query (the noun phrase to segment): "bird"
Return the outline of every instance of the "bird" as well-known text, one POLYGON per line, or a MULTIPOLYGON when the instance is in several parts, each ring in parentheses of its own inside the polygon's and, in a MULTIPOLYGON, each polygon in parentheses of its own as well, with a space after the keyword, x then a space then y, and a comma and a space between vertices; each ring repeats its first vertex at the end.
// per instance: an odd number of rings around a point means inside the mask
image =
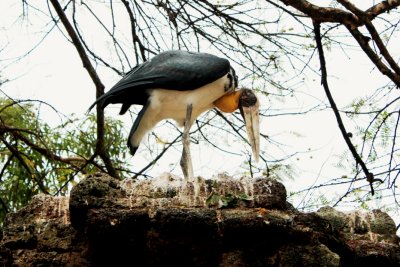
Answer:
POLYGON ((129 134, 127 145, 132 155, 136 153, 143 137, 159 122, 165 119, 174 119, 179 127, 184 127, 182 138, 183 146, 182 155, 180 163, 185 179, 194 179, 193 170, 190 153, 190 144, 189 131, 194 121, 203 113, 216 107, 224 112, 231 113, 239 109, 243 117, 255 160, 259 160, 259 101, 254 92, 247 88, 238 89, 238 78, 234 69, 231 65, 229 60, 208 53, 194 52, 179 50, 167 50, 156 55, 147 61, 139 64, 130 71, 107 92, 98 98, 89 108, 88 113, 97 104, 103 109, 110 104, 122 104, 119 114, 124 115, 131 105, 141 105, 142 107, 135 120, 129 134))

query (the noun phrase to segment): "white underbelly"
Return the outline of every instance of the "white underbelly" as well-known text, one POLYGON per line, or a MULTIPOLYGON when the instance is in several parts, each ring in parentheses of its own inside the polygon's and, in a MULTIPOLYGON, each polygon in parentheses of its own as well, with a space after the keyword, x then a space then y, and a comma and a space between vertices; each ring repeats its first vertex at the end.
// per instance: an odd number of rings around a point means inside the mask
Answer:
POLYGON ((160 121, 164 119, 173 119, 177 122, 179 126, 183 126, 184 121, 186 116, 187 106, 192 103, 192 121, 204 112, 213 108, 214 106, 213 102, 225 94, 223 83, 225 79, 221 79, 195 90, 182 91, 161 89, 154 89, 150 91, 151 99, 151 106, 149 107, 156 114, 156 120, 160 121))

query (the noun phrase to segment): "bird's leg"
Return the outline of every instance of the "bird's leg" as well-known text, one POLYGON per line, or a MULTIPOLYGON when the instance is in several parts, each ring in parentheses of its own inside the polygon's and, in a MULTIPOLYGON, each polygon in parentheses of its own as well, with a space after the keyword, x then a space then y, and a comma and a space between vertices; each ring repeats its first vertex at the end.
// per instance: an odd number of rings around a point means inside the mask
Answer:
POLYGON ((182 155, 180 163, 184 176, 186 180, 192 180, 194 176, 193 172, 193 168, 191 159, 190 148, 190 140, 189 133, 191 126, 191 124, 192 104, 188 104, 190 105, 187 105, 186 117, 184 123, 184 129, 182 137, 182 141, 183 145, 182 155))

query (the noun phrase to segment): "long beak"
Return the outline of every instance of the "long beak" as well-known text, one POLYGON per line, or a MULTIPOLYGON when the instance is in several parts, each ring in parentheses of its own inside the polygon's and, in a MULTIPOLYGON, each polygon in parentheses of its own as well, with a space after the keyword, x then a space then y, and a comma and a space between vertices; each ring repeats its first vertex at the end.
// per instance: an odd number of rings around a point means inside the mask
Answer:
POLYGON ((239 108, 242 116, 243 116, 245 123, 250 145, 251 145, 254 158, 257 163, 259 159, 260 147, 260 142, 259 119, 259 101, 258 99, 252 90, 246 88, 242 88, 239 103, 239 108))
POLYGON ((259 159, 260 147, 260 141, 259 120, 259 104, 258 100, 255 104, 247 107, 242 107, 243 112, 243 116, 245 121, 246 128, 248 136, 249 143, 250 143, 255 160, 257 163, 259 159))

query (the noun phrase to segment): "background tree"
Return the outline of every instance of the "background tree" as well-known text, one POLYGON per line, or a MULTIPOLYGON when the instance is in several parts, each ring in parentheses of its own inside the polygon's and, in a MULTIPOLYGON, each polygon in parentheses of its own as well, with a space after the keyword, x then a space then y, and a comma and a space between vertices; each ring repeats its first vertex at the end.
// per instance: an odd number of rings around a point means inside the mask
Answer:
MULTIPOLYGON (((59 195, 65 195, 76 182, 75 177, 78 173, 85 174, 100 170, 106 171, 96 161, 93 157, 96 141, 96 125, 94 115, 80 120, 72 117, 67 118, 67 122, 54 128, 38 118, 39 109, 35 106, 35 101, 29 100, 16 102, 9 99, 0 99, 0 151, 1 173, 0 201, 1 207, 0 218, 1 222, 7 212, 20 208, 28 202, 33 195, 40 193, 59 195)), ((104 127, 110 131, 103 142, 114 145, 108 152, 119 171, 123 173, 122 166, 127 166, 123 160, 126 156, 125 149, 125 141, 119 130, 122 126, 121 122, 107 120, 104 127)))
MULTIPOLYGON (((336 165, 343 168, 344 175, 326 180, 293 193, 293 197, 300 198, 299 207, 310 208, 323 204, 337 205, 341 203, 357 201, 365 206, 375 193, 374 198, 390 199, 390 203, 397 208, 398 147, 397 136, 399 117, 398 89, 400 81, 397 49, 399 14, 397 10, 400 1, 337 1, 319 1, 317 5, 305 0, 257 1, 253 0, 219 1, 154 0, 146 1, 127 0, 115 1, 71 1, 48 0, 46 5, 32 1, 22 0, 21 18, 29 22, 33 18, 41 18, 43 37, 38 44, 32 46, 30 53, 55 31, 61 32, 73 46, 93 84, 97 97, 104 93, 104 78, 122 76, 134 66, 167 49, 179 49, 210 52, 227 58, 234 64, 241 79, 240 84, 256 89, 263 103, 261 114, 268 119, 279 116, 298 116, 332 109, 346 146, 336 165), (371 72, 385 77, 384 83, 373 91, 347 100, 348 105, 338 107, 334 92, 339 89, 331 86, 330 62, 324 58, 327 51, 338 51, 350 57, 361 51, 371 62, 371 72), (302 90, 313 79, 322 79, 320 90, 326 93, 325 99, 318 99, 305 108, 290 110, 284 108, 290 98, 301 99, 307 97, 302 90), (336 187, 338 194, 328 199, 320 198, 323 187, 336 187)), ((94 142, 87 146, 80 139, 72 148, 63 150, 63 157, 75 159, 66 164, 69 173, 84 173, 88 168, 105 171, 116 177, 128 176, 121 169, 129 170, 127 155, 119 149, 111 151, 106 139, 116 131, 107 131, 104 113, 101 109, 96 109, 96 137, 94 142)), ((205 143, 233 155, 238 153, 231 144, 222 144, 209 136, 221 135, 243 143, 244 129, 237 126, 241 118, 235 114, 228 116, 214 110, 199 119, 193 129, 192 141, 205 143)), ((242 147, 240 154, 248 155, 243 164, 244 170, 251 175, 265 174, 271 176, 284 173, 288 176, 294 174, 288 166, 289 159, 304 151, 291 151, 284 146, 287 141, 262 132, 262 164, 252 165, 249 151, 242 147)), ((148 147, 142 147, 141 153, 150 153, 150 162, 132 176, 146 175, 155 162, 180 145, 181 131, 171 123, 165 122, 170 128, 169 135, 164 135, 156 131, 151 134, 148 147)), ((29 135, 27 131, 2 131, 18 141, 4 140, 10 144, 4 148, 13 154, 11 150, 21 143, 54 162, 60 162, 52 154, 60 156, 55 147, 41 143, 41 139, 33 137, 43 135, 36 127, 30 136, 31 145, 14 136, 14 132, 23 133, 22 137, 29 135)), ((16 101, 4 100, 4 106, 10 105, 9 112, 23 112, 17 109, 32 110, 35 106, 15 105, 16 101)), ((37 182, 48 175, 37 177, 35 185, 42 192, 59 193, 63 190, 51 190, 37 182)), ((32 127, 23 124, 9 127, 27 130, 32 127)), ((77 126, 82 120, 71 120, 70 125, 77 126)), ((56 140, 57 133, 50 129, 48 135, 54 134, 56 140)), ((30 174, 27 167, 22 166, 26 174, 30 174)), ((16 149, 15 155, 20 155, 20 149, 16 149)), ((31 165, 39 164, 35 159, 31 165)))

